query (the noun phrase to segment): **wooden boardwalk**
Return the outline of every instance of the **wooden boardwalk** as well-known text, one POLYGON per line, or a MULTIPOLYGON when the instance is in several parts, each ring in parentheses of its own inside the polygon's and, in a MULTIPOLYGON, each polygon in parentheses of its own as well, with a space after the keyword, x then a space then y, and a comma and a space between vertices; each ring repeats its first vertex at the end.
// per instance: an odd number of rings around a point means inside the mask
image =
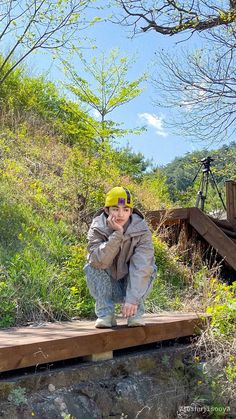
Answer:
POLYGON ((209 243, 223 259, 226 263, 232 267, 235 272, 236 270, 236 230, 230 222, 226 220, 218 220, 208 216, 206 213, 197 208, 193 207, 194 208, 180 208, 168 210, 150 211, 147 213, 147 217, 150 221, 153 227, 156 228, 160 225, 166 226, 176 224, 180 225, 186 223, 193 227, 207 243, 209 243))
POLYGON ((50 323, 37 326, 31 326, 20 328, 0 329, 0 372, 8 371, 33 366, 80 357, 90 356, 94 354, 110 353, 114 350, 137 346, 145 344, 194 335, 203 326, 204 322, 203 318, 200 314, 190 313, 167 313, 155 315, 149 314, 145 315, 146 325, 141 327, 128 328, 124 319, 118 319, 118 326, 111 329, 96 329, 94 326, 94 321, 81 321, 50 323))

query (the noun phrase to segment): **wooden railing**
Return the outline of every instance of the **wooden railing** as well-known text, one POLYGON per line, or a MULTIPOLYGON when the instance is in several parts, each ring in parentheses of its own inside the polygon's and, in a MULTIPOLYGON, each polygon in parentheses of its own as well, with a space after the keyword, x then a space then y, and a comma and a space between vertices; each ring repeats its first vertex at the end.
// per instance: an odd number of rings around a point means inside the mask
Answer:
POLYGON ((229 180, 225 182, 226 188, 226 201, 227 215, 227 219, 236 230, 236 182, 231 180, 229 180))
MULTIPOLYGON (((181 208, 169 210, 153 211, 148 212, 146 215, 155 230, 160 224, 165 225, 178 224, 185 221, 191 225, 200 235, 204 240, 208 242, 227 263, 236 271, 236 230, 233 225, 229 220, 216 220, 212 217, 210 217, 201 210, 195 207, 191 208, 181 208)), ((232 210, 232 204, 231 206, 231 212, 232 210)))

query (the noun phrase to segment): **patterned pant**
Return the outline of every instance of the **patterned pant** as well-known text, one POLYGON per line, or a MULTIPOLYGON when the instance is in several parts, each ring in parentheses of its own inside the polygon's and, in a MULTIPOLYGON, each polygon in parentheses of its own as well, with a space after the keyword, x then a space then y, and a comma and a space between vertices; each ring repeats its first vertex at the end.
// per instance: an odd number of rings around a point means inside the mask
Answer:
MULTIPOLYGON (((109 270, 97 269, 86 263, 84 269, 86 276, 86 280, 90 293, 94 298, 96 302, 95 305, 95 312, 98 317, 103 317, 114 314, 114 303, 124 303, 126 295, 126 290, 129 279, 129 275, 119 280, 113 279, 109 273, 109 270)), ((143 315, 145 310, 144 305, 144 299, 150 291, 152 287, 153 275, 150 279, 150 283, 146 292, 143 297, 140 301, 138 305, 137 311, 137 315, 143 315)))

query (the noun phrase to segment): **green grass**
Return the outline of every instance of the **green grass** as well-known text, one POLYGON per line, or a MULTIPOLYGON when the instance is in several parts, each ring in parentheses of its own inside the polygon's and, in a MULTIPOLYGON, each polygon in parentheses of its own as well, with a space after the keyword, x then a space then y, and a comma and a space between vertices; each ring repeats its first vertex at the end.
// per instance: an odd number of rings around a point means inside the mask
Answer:
POLYGON ((5 199, 0 201, 0 254, 1 258, 0 275, 0 311, 1 315, 0 326, 6 327, 31 321, 66 319, 76 316, 91 315, 93 304, 86 287, 83 270, 86 253, 86 242, 78 244, 78 240, 70 225, 61 220, 57 222, 48 216, 38 213, 29 205, 18 203, 6 193, 5 199))

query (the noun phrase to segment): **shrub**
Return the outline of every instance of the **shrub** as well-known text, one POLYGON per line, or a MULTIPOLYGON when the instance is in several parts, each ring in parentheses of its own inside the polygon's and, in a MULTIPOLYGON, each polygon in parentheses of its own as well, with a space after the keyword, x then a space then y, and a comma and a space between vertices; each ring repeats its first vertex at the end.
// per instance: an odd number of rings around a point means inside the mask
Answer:
POLYGON ((3 267, 1 267, 0 278, 1 278, 0 287, 0 327, 9 327, 13 325, 14 325, 17 309, 17 305, 16 294, 11 284, 9 284, 6 277, 5 272, 2 271, 3 267))
MULTIPOLYGON (((211 317, 207 330, 203 332, 195 347, 196 361, 202 368, 198 369, 201 374, 201 386, 196 393, 196 397, 201 397, 206 399, 206 403, 211 407, 212 412, 217 411, 216 407, 220 406, 225 408, 221 410, 232 414, 235 407, 236 385, 236 348, 235 344, 236 328, 236 283, 229 285, 223 284, 219 282, 214 277, 209 284, 209 295, 211 303, 207 310, 211 317)), ((221 416, 211 416, 215 418, 221 416)))
POLYGON ((167 245, 163 242, 155 235, 153 235, 153 239, 155 260, 158 270, 156 279, 154 282, 153 288, 146 302, 147 309, 153 311, 160 310, 176 310, 181 308, 181 294, 185 288, 188 281, 188 272, 184 265, 180 262, 179 258, 168 249, 167 245))

